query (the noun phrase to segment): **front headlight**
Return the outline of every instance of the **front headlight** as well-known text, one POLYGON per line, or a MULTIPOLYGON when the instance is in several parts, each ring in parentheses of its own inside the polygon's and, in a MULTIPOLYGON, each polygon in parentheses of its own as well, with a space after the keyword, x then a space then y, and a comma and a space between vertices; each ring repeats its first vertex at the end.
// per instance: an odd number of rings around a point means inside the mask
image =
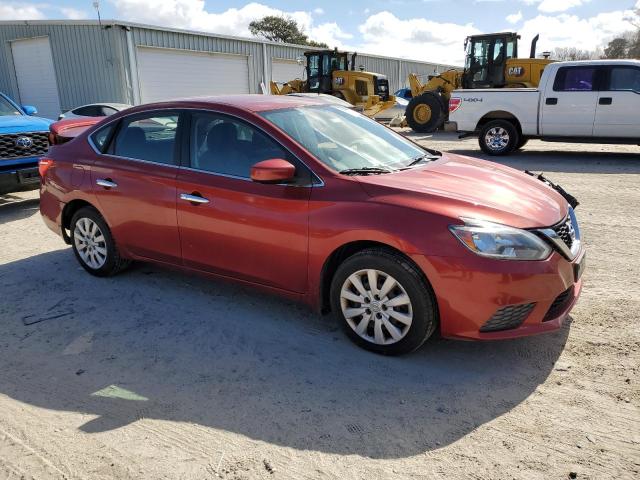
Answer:
POLYGON ((499 259, 516 260, 544 260, 551 254, 552 250, 550 246, 534 234, 528 231, 490 222, 463 218, 465 225, 451 225, 449 229, 465 246, 478 255, 499 259))

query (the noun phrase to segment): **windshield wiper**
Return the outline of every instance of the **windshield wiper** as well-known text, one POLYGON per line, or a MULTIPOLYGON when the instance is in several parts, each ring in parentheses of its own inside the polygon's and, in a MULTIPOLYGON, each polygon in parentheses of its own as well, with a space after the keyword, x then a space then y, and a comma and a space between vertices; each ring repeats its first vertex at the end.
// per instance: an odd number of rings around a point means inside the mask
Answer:
POLYGON ((388 168, 378 167, 360 167, 356 168, 352 168, 343 170, 338 173, 346 175, 359 175, 380 174, 391 173, 394 171, 388 168))
POLYGON ((427 160, 431 161, 436 160, 441 157, 434 155, 428 154, 424 154, 414 157, 412 160, 405 168, 408 168, 416 165, 422 162, 423 161, 427 160))

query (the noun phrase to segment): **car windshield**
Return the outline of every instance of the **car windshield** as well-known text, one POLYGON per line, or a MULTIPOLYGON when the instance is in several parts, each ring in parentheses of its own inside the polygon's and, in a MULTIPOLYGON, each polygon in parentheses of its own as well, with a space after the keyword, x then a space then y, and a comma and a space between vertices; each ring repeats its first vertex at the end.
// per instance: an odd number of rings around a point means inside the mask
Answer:
POLYGON ((322 105, 278 110, 262 112, 262 116, 283 130, 321 161, 331 168, 339 172, 355 169, 378 169, 391 171, 406 167, 417 159, 426 155, 427 152, 384 126, 352 110, 337 106, 322 105))
POLYGON ((22 113, 10 102, 2 96, 0 96, 0 116, 9 116, 22 115, 22 113))

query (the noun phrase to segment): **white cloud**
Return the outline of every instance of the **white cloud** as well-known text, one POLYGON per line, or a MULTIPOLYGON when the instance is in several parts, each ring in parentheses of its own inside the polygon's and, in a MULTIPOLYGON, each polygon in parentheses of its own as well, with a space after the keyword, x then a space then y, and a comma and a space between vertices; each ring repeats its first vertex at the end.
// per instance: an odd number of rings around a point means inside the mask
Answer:
POLYGON ((401 20, 387 10, 368 17, 359 28, 362 35, 362 44, 360 48, 363 52, 422 60, 426 60, 449 64, 462 64, 464 59, 463 42, 467 35, 481 33, 471 23, 464 25, 452 23, 440 23, 422 18, 416 18, 405 20, 401 20))
POLYGON ((522 11, 518 11, 517 13, 509 15, 506 18, 507 22, 511 23, 512 24, 517 24, 523 17, 522 11))
POLYGON ((602 13, 590 18, 581 18, 575 15, 563 14, 555 16, 539 15, 532 19, 525 21, 519 31, 522 36, 523 45, 527 45, 536 34, 540 33, 540 39, 538 43, 538 52, 551 51, 557 47, 574 47, 584 50, 594 50, 599 47, 605 46, 608 41, 620 34, 629 31, 632 27, 627 18, 633 13, 628 10, 602 13))
POLYGON ((8 2, 0 2, 0 19, 5 20, 36 20, 43 19, 46 17, 43 11, 37 5, 28 5, 23 2, 18 3, 8 2))
POLYGON ((313 10, 313 14, 314 13, 318 15, 323 15, 325 13, 323 9, 319 7, 313 10))
POLYGON ((73 8, 61 7, 60 10, 65 17, 72 20, 85 19, 87 18, 87 15, 85 11, 73 8))
POLYGON ((552 13, 563 12, 586 3, 591 0, 524 0, 524 3, 531 5, 538 3, 538 10, 545 13, 552 13))

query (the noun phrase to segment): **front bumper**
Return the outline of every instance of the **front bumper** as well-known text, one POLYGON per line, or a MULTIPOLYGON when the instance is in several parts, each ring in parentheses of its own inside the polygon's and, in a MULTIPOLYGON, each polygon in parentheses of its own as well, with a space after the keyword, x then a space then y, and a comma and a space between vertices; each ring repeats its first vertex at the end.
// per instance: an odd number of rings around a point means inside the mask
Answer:
POLYGON ((428 277, 436 294, 442 337, 479 340, 507 339, 543 333, 559 329, 578 299, 582 288, 582 277, 576 278, 576 268, 585 258, 582 250, 572 263, 555 252, 545 261, 528 261, 492 260, 469 253, 463 257, 429 257, 418 255, 412 257, 428 277), (483 331, 489 321, 506 308, 512 307, 515 311, 526 312, 522 321, 497 331, 483 331))
POLYGON ((21 159, 19 163, 6 166, 0 162, 0 194, 4 194, 23 190, 36 189, 39 185, 38 158, 34 157, 35 158, 21 159))

